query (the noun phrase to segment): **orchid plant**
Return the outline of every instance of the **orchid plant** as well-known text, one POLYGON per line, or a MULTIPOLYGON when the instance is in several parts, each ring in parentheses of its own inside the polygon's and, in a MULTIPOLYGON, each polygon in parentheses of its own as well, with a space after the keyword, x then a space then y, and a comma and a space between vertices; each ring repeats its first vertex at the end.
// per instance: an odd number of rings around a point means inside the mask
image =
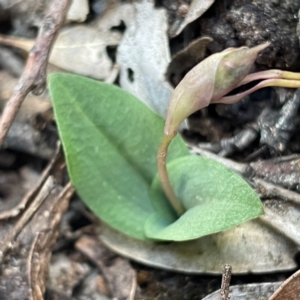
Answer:
POLYGON ((176 135, 179 126, 183 120, 196 111, 201 109, 213 103, 233 104, 237 102, 254 91, 265 87, 276 86, 291 88, 296 88, 300 87, 300 74, 296 73, 279 70, 270 70, 249 74, 259 53, 269 46, 269 42, 250 48, 246 47, 234 48, 230 48, 210 56, 192 69, 186 75, 176 88, 170 101, 164 131, 164 135, 159 148, 157 158, 159 175, 164 191, 172 206, 178 215, 182 215, 185 211, 181 201, 177 198, 169 181, 166 165, 167 149, 172 140, 176 135), (234 95, 226 96, 232 90, 253 81, 262 80, 262 81, 246 91, 234 95))
POLYGON ((250 49, 246 47, 231 49, 210 56, 192 69, 176 87, 170 102, 166 121, 146 106, 134 96, 115 86, 76 75, 57 73, 50 75, 50 89, 57 125, 64 150, 68 169, 72 183, 83 201, 106 223, 117 230, 136 239, 152 241, 186 241, 221 231, 226 230, 263 214, 263 207, 261 201, 251 187, 238 175, 215 161, 203 157, 190 155, 186 145, 177 133, 178 127, 183 120, 195 111, 213 103, 234 103, 255 90, 267 86, 300 87, 300 78, 298 74, 274 70, 250 74, 252 66, 258 54, 270 44, 266 43, 250 49), (260 83, 245 92, 230 96, 226 95, 235 88, 256 79, 263 79, 260 83), (164 135, 161 140, 161 134, 164 130, 164 135))

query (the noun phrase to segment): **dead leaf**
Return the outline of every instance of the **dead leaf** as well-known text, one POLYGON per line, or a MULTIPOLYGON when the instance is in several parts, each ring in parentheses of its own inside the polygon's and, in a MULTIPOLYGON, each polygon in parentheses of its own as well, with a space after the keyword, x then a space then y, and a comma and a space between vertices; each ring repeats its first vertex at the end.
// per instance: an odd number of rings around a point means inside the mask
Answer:
POLYGON ((156 9, 152 1, 143 0, 139 2, 135 3, 135 13, 134 17, 126 30, 122 40, 118 48, 117 57, 117 62, 120 66, 120 83, 121 87, 133 94, 153 110, 165 118, 168 105, 172 92, 172 88, 165 80, 165 75, 167 67, 170 61, 170 56, 167 33, 167 12, 163 9, 156 9))
POLYGON ((245 223, 226 231, 208 236, 192 241, 177 243, 166 244, 145 242, 136 240, 126 236, 114 230, 103 224, 103 232, 100 237, 104 244, 117 253, 138 262, 155 267, 187 273, 207 273, 220 274, 222 265, 231 264, 235 274, 247 273, 251 272, 255 273, 276 271, 293 269, 296 265, 292 258, 297 251, 297 246, 293 243, 272 229, 262 224, 259 220, 256 220, 245 223))
POLYGON ((136 273, 127 260, 123 258, 117 257, 106 248, 103 244, 97 237, 87 236, 83 236, 76 242, 76 248, 85 255, 92 260, 92 262, 96 264, 101 271, 107 282, 109 286, 112 296, 121 299, 127 299, 129 300, 134 299, 134 295, 137 283, 136 278, 136 273))
POLYGON ((134 17, 135 10, 133 4, 113 1, 108 3, 108 7, 106 9, 101 15, 95 22, 93 25, 94 26, 102 32, 108 32, 121 25, 123 21, 127 28, 130 22, 131 22, 134 17))
MULTIPOLYGON (((231 300, 256 300, 260 299, 263 300, 263 299, 267 300, 278 287, 280 286, 281 282, 277 282, 273 283, 263 283, 255 284, 239 285, 230 287, 229 291, 230 299, 231 300)), ((202 299, 203 300, 220 300, 220 290, 216 291, 202 299)))
POLYGON ((282 186, 292 190, 296 189, 296 190, 300 191, 299 184, 300 160, 300 155, 290 155, 292 156, 278 157, 267 160, 261 160, 250 164, 251 168, 254 170, 257 177, 264 178, 264 180, 268 182, 278 186, 282 186))
POLYGON ((171 78, 172 82, 175 86, 179 83, 183 76, 188 71, 202 60, 203 60, 206 54, 206 48, 209 43, 213 41, 213 39, 209 37, 203 37, 198 39, 197 39, 192 42, 185 48, 174 55, 171 62, 168 67, 166 75, 167 79, 171 78))
POLYGON ((84 22, 89 12, 89 5, 87 0, 72 0, 69 8, 66 15, 66 20, 70 22, 84 22))
POLYGON ((73 289, 80 284, 81 281, 88 275, 91 270, 90 266, 82 261, 77 261, 71 257, 65 254, 60 252, 61 253, 56 254, 52 257, 49 269, 49 277, 47 285, 48 288, 61 294, 65 296, 72 296, 73 289))
POLYGON ((22 38, 15 37, 11 36, 0 35, 0 42, 1 44, 10 46, 15 47, 21 49, 27 53, 29 52, 34 45, 34 39, 22 38))
POLYGON ((283 283, 269 299, 270 300, 299 300, 300 296, 300 270, 299 270, 286 280, 283 283))
MULTIPOLYGON (((28 185, 26 180, 27 178, 28 172, 24 176, 21 171, 21 178, 17 178, 19 184, 17 189, 13 187, 16 186, 16 182, 10 184, 10 182, 3 177, 1 179, 3 186, 1 186, 0 191, 2 194, 8 197, 7 201, 2 201, 0 208, 0 221, 9 219, 16 216, 24 210, 30 201, 32 201, 37 194, 48 177, 50 173, 62 157, 60 142, 57 147, 55 154, 39 177, 39 179, 35 181, 34 185, 28 185), (22 199, 21 194, 24 195, 22 199)), ((2 175, 0 172, 0 176, 2 175)))
POLYGON ((102 32, 92 27, 79 25, 77 26, 70 27, 61 31, 55 43, 49 59, 50 63, 55 65, 65 70, 78 74, 99 79, 106 79, 110 74, 113 68, 113 64, 106 51, 107 46, 116 46, 121 39, 121 35, 118 31, 102 32))
MULTIPOLYGON (((92 77, 96 79, 106 79, 113 70, 113 63, 108 55, 107 50, 107 46, 117 46, 121 39, 121 33, 117 31, 100 31, 96 28, 85 25, 69 26, 68 28, 61 30, 55 42, 49 58, 49 63, 61 69, 85 76, 92 77)), ((8 45, 19 48, 28 53, 34 44, 34 39, 28 39, 18 38, 0 35, 0 44, 8 45)))
POLYGON ((39 300, 44 293, 46 276, 53 246, 57 236, 59 222, 68 205, 69 200, 74 191, 71 185, 67 185, 62 191, 60 187, 54 184, 53 180, 49 179, 41 190, 37 197, 37 204, 34 200, 21 217, 15 220, 6 221, 1 228, 1 236, 5 232, 6 236, 2 241, 1 247, 3 258, 1 266, 0 289, 1 299, 20 300, 20 299, 39 300), (10 250, 9 256, 6 256, 5 248, 10 250), (41 204, 41 199, 44 199, 41 204))
POLYGON ((284 236, 291 239, 294 243, 300 246, 300 234, 299 230, 300 214, 299 204, 296 204, 289 201, 275 200, 268 200, 264 202, 264 209, 265 213, 260 219, 270 226, 274 228, 284 236))
POLYGON ((80 289, 72 299, 81 300, 91 300, 89 299, 98 300, 112 300, 108 296, 102 293, 101 292, 101 287, 103 282, 103 277, 96 272, 92 272, 89 276, 88 275, 82 283, 80 289))
POLYGON ((174 21, 173 25, 170 28, 169 33, 170 37, 174 37, 181 33, 184 28, 190 23, 194 21, 207 11, 210 6, 214 3, 214 0, 193 0, 190 5, 187 13, 183 20, 181 17, 174 21))

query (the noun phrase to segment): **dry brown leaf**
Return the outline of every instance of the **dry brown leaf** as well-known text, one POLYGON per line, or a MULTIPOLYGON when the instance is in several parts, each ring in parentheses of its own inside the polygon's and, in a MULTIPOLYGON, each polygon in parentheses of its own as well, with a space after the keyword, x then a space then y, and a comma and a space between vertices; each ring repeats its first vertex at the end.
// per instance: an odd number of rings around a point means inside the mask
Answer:
POLYGON ((120 66, 120 83, 121 87, 133 94, 153 110, 165 118, 168 105, 172 92, 172 88, 165 80, 165 75, 167 67, 170 61, 170 55, 167 34, 167 12, 163 9, 156 9, 152 1, 143 0, 139 2, 135 3, 135 14, 126 31, 118 48, 117 57, 117 62, 120 66))
POLYGON ((121 34, 118 32, 102 32, 92 27, 79 25, 77 26, 70 27, 61 31, 55 43, 49 59, 50 63, 68 71, 97 79, 106 79, 110 74, 113 68, 113 64, 107 53, 106 48, 108 46, 117 46, 121 38, 121 34))
POLYGON ((300 298, 300 270, 299 270, 286 280, 283 283, 269 299, 270 300, 299 300, 300 298))
POLYGON ((30 39, 24 38, 14 37, 2 35, 0 35, 0 44, 6 45, 18 48, 28 53, 34 45, 35 40, 34 39, 30 39))
MULTIPOLYGON (((280 286, 281 282, 277 282, 273 283, 263 283, 255 284, 239 285, 230 287, 229 291, 230 299, 231 300, 257 300, 259 299, 264 300, 262 299, 267 300, 279 286, 280 286)), ((220 300, 220 290, 216 291, 202 299, 203 300, 220 300)))
POLYGON ((173 24, 170 29, 169 32, 170 37, 174 37, 181 33, 184 28, 190 23, 194 21, 207 11, 210 6, 214 3, 214 0, 193 0, 190 5, 188 11, 186 15, 183 19, 178 18, 173 24))
POLYGON ((247 222, 229 230, 208 236, 192 241, 177 243, 166 244, 145 242, 136 240, 126 236, 104 225, 104 229, 101 235, 101 241, 111 249, 119 254, 144 264, 160 268, 187 273, 209 273, 220 274, 222 265, 231 264, 235 274, 247 273, 250 272, 256 273, 276 271, 293 269, 296 265, 292 258, 297 251, 297 246, 293 243, 275 231, 264 225, 258 220, 247 222))
POLYGON ((127 299, 129 300, 134 299, 134 295, 136 287, 136 274, 135 272, 126 259, 114 256, 114 254, 109 251, 97 237, 87 236, 83 236, 76 242, 76 248, 81 252, 87 256, 92 262, 96 264, 101 271, 107 282, 109 286, 111 294, 115 297, 119 299, 127 299))
MULTIPOLYGON (((121 39, 121 33, 117 31, 100 31, 96 28, 85 25, 78 25, 76 26, 71 26, 60 31, 52 50, 49 59, 50 64, 62 69, 81 75, 92 77, 96 79, 105 79, 110 76, 110 75, 113 70, 113 64, 107 52, 107 46, 117 46, 121 39)), ((30 39, 17 38, 0 35, 0 44, 8 45, 19 48, 28 53, 34 44, 34 40, 30 39)))

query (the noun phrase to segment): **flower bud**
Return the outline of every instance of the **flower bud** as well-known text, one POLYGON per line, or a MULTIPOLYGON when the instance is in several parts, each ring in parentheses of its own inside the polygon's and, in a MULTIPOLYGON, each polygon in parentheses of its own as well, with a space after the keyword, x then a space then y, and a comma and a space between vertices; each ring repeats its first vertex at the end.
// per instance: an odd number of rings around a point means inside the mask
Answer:
POLYGON ((182 121, 197 110, 207 106, 211 103, 216 103, 225 95, 238 86, 243 79, 247 76, 251 69, 259 52, 269 46, 269 42, 252 48, 244 47, 227 49, 222 52, 211 55, 197 65, 190 71, 185 76, 175 89, 171 98, 168 110, 165 128, 165 134, 169 136, 175 136, 178 128, 182 121))

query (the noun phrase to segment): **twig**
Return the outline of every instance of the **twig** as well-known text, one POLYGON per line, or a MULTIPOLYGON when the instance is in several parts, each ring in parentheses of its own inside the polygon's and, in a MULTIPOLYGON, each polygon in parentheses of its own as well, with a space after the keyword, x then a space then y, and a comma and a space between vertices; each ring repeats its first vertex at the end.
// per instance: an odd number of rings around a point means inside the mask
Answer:
POLYGON ((36 184, 23 198, 18 204, 18 205, 7 211, 0 212, 0 220, 3 220, 17 216, 22 210, 24 210, 28 203, 30 201, 37 195, 40 189, 45 182, 53 168, 59 159, 61 155, 61 145, 58 141, 55 153, 53 157, 48 164, 40 176, 39 179, 36 184))
POLYGON ((225 266, 224 264, 223 270, 222 281, 220 293, 221 297, 220 299, 223 300, 228 300, 230 299, 229 292, 231 276, 232 268, 230 265, 226 264, 225 266))
POLYGON ((47 210, 47 216, 44 220, 43 226, 36 234, 31 244, 26 261, 26 275, 27 283, 29 287, 29 300, 44 300, 43 296, 45 288, 45 281, 50 258, 50 254, 52 251, 53 246, 57 238, 58 227, 62 216, 66 210, 70 199, 74 193, 74 189, 70 183, 68 183, 59 194, 53 197, 48 204, 47 209, 40 213, 44 214, 47 210))
POLYGON ((50 195, 51 191, 55 188, 55 184, 54 179, 51 175, 45 182, 39 193, 28 209, 24 213, 17 222, 13 228, 9 231, 8 232, 1 242, 0 247, 0 261, 2 260, 3 256, 9 249, 12 245, 14 241, 25 225, 30 219, 45 200, 50 195))
POLYGON ((50 5, 48 14, 47 14, 41 27, 34 46, 30 52, 23 72, 12 96, 6 105, 0 120, 0 147, 2 147, 4 140, 13 121, 21 105, 28 93, 32 91, 36 95, 40 94, 44 90, 46 83, 46 75, 48 58, 52 46, 60 28, 63 24, 66 12, 70 2, 70 0, 53 0, 50 5))
POLYGON ((216 154, 210 152, 192 144, 188 144, 190 151, 191 155, 192 154, 200 155, 207 158, 210 158, 224 165, 234 171, 245 176, 249 173, 251 168, 248 164, 240 163, 239 163, 227 158, 221 157, 216 154))
POLYGON ((291 201, 297 204, 300 204, 300 195, 297 193, 293 191, 288 190, 277 185, 275 185, 257 177, 254 177, 253 180, 256 184, 256 188, 263 188, 263 192, 262 194, 266 199, 266 197, 270 198, 275 197, 286 200, 291 201))

